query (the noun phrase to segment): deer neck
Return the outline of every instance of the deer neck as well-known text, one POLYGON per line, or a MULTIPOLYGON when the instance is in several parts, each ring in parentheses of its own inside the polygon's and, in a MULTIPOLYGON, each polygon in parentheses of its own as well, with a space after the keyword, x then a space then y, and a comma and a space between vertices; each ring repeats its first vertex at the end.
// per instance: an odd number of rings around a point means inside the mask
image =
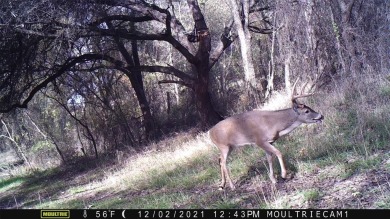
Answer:
POLYGON ((298 116, 297 112, 296 112, 292 109, 288 109, 290 110, 286 110, 286 116, 285 120, 286 122, 284 126, 280 127, 280 130, 278 134, 279 137, 285 135, 289 133, 303 123, 297 120, 298 116))

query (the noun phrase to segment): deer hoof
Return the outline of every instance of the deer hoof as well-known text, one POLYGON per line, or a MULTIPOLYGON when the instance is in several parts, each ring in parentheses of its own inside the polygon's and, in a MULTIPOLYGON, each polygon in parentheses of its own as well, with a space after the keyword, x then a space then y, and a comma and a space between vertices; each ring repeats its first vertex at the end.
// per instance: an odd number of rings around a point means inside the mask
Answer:
POLYGON ((285 180, 289 180, 293 178, 294 177, 294 173, 292 172, 288 172, 290 173, 284 174, 284 177, 282 174, 282 178, 285 180))
POLYGON ((277 183, 277 179, 275 178, 276 177, 270 174, 269 176, 272 183, 275 184, 277 183))
POLYGON ((288 179, 289 180, 294 178, 294 172, 289 172, 286 176, 285 180, 286 179, 288 179))

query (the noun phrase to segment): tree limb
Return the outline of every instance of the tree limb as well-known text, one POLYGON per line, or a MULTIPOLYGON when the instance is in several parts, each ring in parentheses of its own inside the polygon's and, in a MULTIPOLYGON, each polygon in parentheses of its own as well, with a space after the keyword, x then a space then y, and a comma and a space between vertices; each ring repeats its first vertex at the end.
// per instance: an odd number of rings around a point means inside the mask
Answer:
MULTIPOLYGON (((93 30, 103 36, 117 36, 125 39, 134 40, 152 40, 165 41, 169 43, 181 53, 190 63, 194 64, 198 61, 194 55, 184 46, 171 35, 165 34, 166 33, 160 34, 148 34, 137 31, 130 31, 123 29, 114 29, 116 30, 97 28, 93 28, 93 30)), ((90 32, 85 36, 91 36, 90 32)))
POLYGON ((89 24, 92 26, 97 26, 103 23, 107 23, 113 21, 119 20, 119 21, 138 22, 143 22, 155 20, 152 17, 148 15, 137 17, 125 15, 110 15, 112 16, 107 16, 99 19, 89 24))
POLYGON ((211 69, 218 60, 223 53, 231 44, 237 37, 236 35, 231 35, 230 33, 232 29, 233 25, 233 20, 230 20, 228 25, 225 28, 224 32, 221 36, 221 40, 218 44, 216 48, 211 52, 210 58, 209 69, 211 69))
POLYGON ((184 81, 170 80, 161 80, 157 83, 160 84, 162 84, 173 83, 185 86, 190 88, 193 89, 193 88, 192 84, 185 83, 184 81))
POLYGON ((273 33, 273 29, 269 28, 261 28, 254 26, 249 25, 248 27, 251 32, 263 34, 269 34, 273 33))
POLYGON ((145 72, 159 72, 176 76, 177 77, 186 82, 190 83, 194 81, 196 79, 191 76, 171 66, 142 66, 136 67, 130 67, 131 69, 138 70, 145 72))
POLYGON ((69 58, 63 65, 61 65, 59 69, 55 71, 55 73, 51 75, 37 85, 30 91, 25 100, 24 100, 20 103, 16 103, 4 109, 2 108, 0 109, 0 113, 6 113, 11 111, 16 108, 27 108, 28 103, 29 103, 36 94, 38 92, 42 89, 46 87, 49 83, 54 81, 71 68, 75 66, 76 64, 92 60, 105 60, 115 64, 116 69, 117 68, 123 68, 120 66, 124 65, 121 62, 111 57, 103 55, 97 54, 86 54, 76 57, 69 58))
POLYGON ((253 5, 255 6, 251 6, 249 12, 249 13, 253 13, 257 12, 266 11, 271 9, 271 7, 269 6, 262 7, 258 5, 253 5))

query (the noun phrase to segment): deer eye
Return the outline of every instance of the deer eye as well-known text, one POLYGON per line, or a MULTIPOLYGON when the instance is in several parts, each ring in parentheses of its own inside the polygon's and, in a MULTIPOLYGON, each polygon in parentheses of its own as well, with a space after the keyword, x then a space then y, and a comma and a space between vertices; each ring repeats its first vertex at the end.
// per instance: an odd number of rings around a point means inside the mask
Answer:
POLYGON ((306 114, 310 112, 307 108, 305 111, 306 114))

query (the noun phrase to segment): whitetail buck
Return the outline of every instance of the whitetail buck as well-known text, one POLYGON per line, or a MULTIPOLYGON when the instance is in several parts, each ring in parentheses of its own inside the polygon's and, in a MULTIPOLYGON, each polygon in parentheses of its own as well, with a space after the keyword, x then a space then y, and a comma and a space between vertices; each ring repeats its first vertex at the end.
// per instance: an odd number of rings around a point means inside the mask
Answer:
POLYGON ((292 108, 275 111, 264 111, 256 110, 232 116, 220 122, 210 129, 209 134, 212 141, 220 150, 221 154, 219 159, 222 181, 220 188, 223 189, 227 180, 231 189, 234 191, 235 187, 230 177, 226 162, 229 155, 234 147, 256 144, 265 150, 267 159, 269 166, 269 176, 272 182, 276 183, 277 181, 274 175, 272 161, 273 159, 272 154, 276 155, 279 161, 281 169, 281 174, 282 178, 286 178, 287 174, 281 152, 272 145, 278 138, 289 133, 303 123, 318 123, 322 121, 324 117, 307 106, 297 102, 297 98, 306 97, 314 94, 312 93, 306 94, 302 94, 306 84, 303 87, 300 95, 294 95, 297 80, 294 84, 291 92, 292 108))

